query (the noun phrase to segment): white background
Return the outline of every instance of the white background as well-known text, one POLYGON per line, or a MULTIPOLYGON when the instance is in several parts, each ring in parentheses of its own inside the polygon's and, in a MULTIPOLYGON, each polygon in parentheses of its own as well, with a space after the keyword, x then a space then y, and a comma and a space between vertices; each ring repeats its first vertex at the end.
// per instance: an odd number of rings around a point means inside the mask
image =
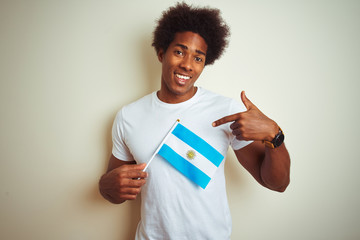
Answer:
MULTIPOLYGON (((97 190, 98 179, 105 170, 111 149, 110 129, 116 112, 124 105, 159 88, 160 65, 150 44, 155 21, 175 1, 114 1, 56 0, 42 1, 0 0, 0 102, 0 239, 67 239, 132 239, 139 217, 139 200, 114 206, 102 199, 97 190)), ((286 143, 292 159, 291 184, 285 193, 274 193, 260 186, 239 165, 230 151, 227 159, 226 168, 229 201, 233 219, 233 239, 270 239, 285 240, 360 239, 359 150, 360 120, 359 96, 360 60, 360 1, 334 0, 215 1, 197 1, 190 2, 220 8, 223 16, 231 28, 231 42, 224 56, 212 66, 206 67, 197 85, 239 100, 240 90, 246 90, 248 98, 282 127, 286 135, 286 143)))

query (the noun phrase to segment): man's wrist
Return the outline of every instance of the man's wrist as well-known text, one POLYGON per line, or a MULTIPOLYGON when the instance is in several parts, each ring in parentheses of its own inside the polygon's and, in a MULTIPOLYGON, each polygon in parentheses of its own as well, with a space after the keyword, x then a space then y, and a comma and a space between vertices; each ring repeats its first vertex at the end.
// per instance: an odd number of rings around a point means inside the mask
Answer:
POLYGON ((272 124, 271 131, 269 131, 269 135, 264 139, 263 138, 263 142, 266 141, 271 142, 275 137, 278 133, 280 128, 276 123, 277 122, 273 122, 272 124))
POLYGON ((275 134, 274 134, 272 138, 270 136, 270 142, 269 140, 265 140, 261 141, 265 144, 265 146, 270 148, 273 149, 278 147, 283 143, 284 139, 284 135, 282 130, 277 124, 277 130, 275 134))

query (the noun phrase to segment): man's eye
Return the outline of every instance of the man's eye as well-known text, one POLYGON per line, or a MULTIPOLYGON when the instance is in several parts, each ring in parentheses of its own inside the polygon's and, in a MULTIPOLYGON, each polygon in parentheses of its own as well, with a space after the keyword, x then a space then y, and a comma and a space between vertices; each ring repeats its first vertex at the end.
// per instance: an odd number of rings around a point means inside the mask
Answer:
POLYGON ((180 50, 176 50, 175 53, 177 55, 183 55, 183 54, 180 50))
POLYGON ((199 57, 195 57, 195 61, 200 62, 204 61, 203 60, 203 59, 199 57))

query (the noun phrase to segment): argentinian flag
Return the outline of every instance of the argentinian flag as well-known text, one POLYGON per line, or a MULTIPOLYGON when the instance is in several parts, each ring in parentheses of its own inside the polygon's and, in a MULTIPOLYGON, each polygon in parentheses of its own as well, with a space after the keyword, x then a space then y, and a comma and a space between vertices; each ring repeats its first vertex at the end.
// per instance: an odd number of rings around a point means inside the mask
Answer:
POLYGON ((166 137, 158 152, 158 154, 164 158, 179 171, 185 176, 197 184, 204 189, 205 189, 212 177, 224 158, 219 152, 204 140, 181 124, 177 122, 170 133, 166 137))

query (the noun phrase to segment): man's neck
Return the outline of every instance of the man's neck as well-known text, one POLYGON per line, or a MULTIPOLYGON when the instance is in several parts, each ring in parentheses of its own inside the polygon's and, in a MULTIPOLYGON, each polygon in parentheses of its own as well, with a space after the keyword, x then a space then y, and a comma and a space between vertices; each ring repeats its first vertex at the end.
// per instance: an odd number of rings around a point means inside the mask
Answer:
POLYGON ((163 89, 160 89, 157 93, 157 97, 162 101, 166 103, 174 104, 184 102, 192 98, 196 93, 198 89, 197 87, 193 87, 191 91, 190 91, 185 94, 177 94, 171 93, 163 89))

